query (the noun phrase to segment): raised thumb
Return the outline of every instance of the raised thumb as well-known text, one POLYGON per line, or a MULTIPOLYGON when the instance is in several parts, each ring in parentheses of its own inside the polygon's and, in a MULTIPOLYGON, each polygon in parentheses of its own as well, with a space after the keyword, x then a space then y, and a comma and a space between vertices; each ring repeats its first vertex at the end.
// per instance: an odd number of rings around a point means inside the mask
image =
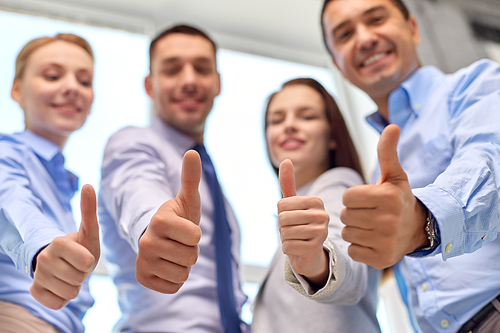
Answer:
POLYGON ((181 187, 176 198, 181 201, 184 212, 182 212, 183 217, 187 218, 198 225, 199 223, 201 212, 201 203, 199 191, 199 186, 201 178, 202 168, 200 156, 195 150, 189 150, 184 154, 181 175, 181 187))
POLYGON ((94 256, 97 261, 100 255, 99 227, 96 209, 96 195, 92 186, 88 184, 83 186, 81 193, 81 213, 82 219, 78 233, 78 243, 87 248, 94 256))
POLYGON ((281 162, 279 169, 279 181, 282 193, 284 198, 290 197, 296 195, 295 186, 295 181, 293 164, 291 160, 287 159, 281 162))
POLYGON ((407 181, 407 177, 400 163, 397 153, 397 147, 399 138, 400 130, 398 126, 390 123, 383 131, 379 140, 377 148, 378 158, 381 174, 377 184, 381 184, 387 182, 407 181))

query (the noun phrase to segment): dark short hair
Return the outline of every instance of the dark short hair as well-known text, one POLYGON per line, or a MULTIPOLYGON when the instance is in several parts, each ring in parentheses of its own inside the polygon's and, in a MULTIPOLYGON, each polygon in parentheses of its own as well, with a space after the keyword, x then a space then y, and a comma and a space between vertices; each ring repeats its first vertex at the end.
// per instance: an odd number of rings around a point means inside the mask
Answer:
MULTIPOLYGON (((329 163, 329 169, 337 167, 348 167, 353 169, 359 173, 363 177, 363 170, 355 147, 353 143, 342 115, 334 99, 319 82, 311 78, 297 78, 284 83, 280 91, 287 87, 295 85, 304 85, 310 87, 320 94, 325 106, 325 113, 330 129, 331 138, 336 142, 336 149, 330 150, 329 163)), ((268 124, 267 119, 270 103, 279 91, 269 96, 266 108, 264 120, 264 133, 266 133, 268 124)), ((270 153, 266 144, 269 160, 271 160, 270 153)), ((273 166, 274 171, 278 174, 278 168, 273 166)))
POLYGON ((157 43, 162 39, 171 34, 178 33, 185 34, 193 36, 200 36, 204 38, 210 42, 214 50, 215 55, 217 51, 217 47, 215 43, 206 33, 199 29, 188 25, 176 25, 165 30, 159 34, 151 41, 149 50, 150 66, 150 71, 151 69, 152 56, 157 43))
MULTIPOLYGON (((323 5, 321 12, 320 19, 320 24, 324 43, 329 53, 332 55, 330 50, 328 47, 328 45, 323 23, 323 18, 326 7, 330 2, 334 1, 336 0, 324 0, 323 5)), ((401 12, 406 21, 407 20, 408 20, 410 15, 409 11, 407 7, 404 3, 403 0, 390 0, 401 12)))

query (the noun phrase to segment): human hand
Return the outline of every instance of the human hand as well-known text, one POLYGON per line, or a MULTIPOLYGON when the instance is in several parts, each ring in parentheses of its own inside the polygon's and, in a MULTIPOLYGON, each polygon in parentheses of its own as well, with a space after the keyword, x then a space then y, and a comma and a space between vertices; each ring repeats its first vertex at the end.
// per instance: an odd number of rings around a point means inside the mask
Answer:
POLYGON ((279 169, 279 179, 281 188, 283 195, 283 199, 278 202, 279 222, 279 229, 281 236, 283 252, 288 256, 291 266, 295 272, 304 276, 309 282, 315 286, 322 286, 327 282, 329 270, 328 263, 328 255, 323 248, 323 244, 328 235, 329 214, 325 211, 323 202, 320 198, 311 196, 296 196, 293 163, 287 159, 282 162, 279 169))
POLYGON ((424 229, 425 221, 425 209, 414 196, 410 187, 407 176, 400 163, 397 154, 397 146, 399 138, 399 127, 395 125, 388 125, 384 130, 380 138, 377 149, 381 175, 376 185, 362 185, 349 188, 344 193, 343 198, 344 208, 341 213, 341 220, 345 225, 342 231, 342 238, 351 244, 348 249, 348 254, 353 260, 365 263, 378 269, 382 269, 393 265, 401 260, 405 254, 410 253, 423 246, 428 242, 424 229))
POLYGON ((82 220, 79 231, 60 237, 55 238, 49 245, 38 254, 33 283, 30 287, 30 293, 40 303, 49 308, 57 310, 67 305, 70 300, 78 296, 82 284, 97 265, 100 255, 99 226, 96 211, 96 196, 93 187, 85 184, 81 192, 81 210, 82 220))
POLYGON ((163 293, 170 294, 176 293, 188 278, 191 266, 196 263, 199 251, 198 244, 201 238, 201 230, 199 226, 201 214, 201 202, 198 188, 200 182, 202 169, 199 155, 195 150, 190 150, 184 155, 181 176, 181 188, 176 197, 164 203, 152 218, 148 227, 139 241, 139 249, 136 261, 136 280, 147 288, 163 293))

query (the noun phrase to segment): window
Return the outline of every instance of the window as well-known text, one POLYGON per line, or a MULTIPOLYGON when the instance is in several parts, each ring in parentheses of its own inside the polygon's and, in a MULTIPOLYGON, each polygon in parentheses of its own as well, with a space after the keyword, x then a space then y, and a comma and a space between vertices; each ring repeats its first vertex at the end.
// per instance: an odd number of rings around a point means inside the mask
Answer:
MULTIPOLYGON (((218 64, 222 80, 222 91, 207 122, 206 137, 207 148, 211 154, 226 196, 231 203, 240 222, 242 238, 242 258, 248 283, 244 284, 244 290, 252 299, 257 292, 259 275, 270 262, 278 244, 276 204, 280 197, 278 182, 267 157, 263 128, 264 109, 269 95, 280 88, 285 81, 299 77, 312 77, 319 81, 335 96, 336 90, 331 70, 324 68, 306 65, 221 49, 218 53, 218 64)), ((83 128, 72 135, 65 149, 67 168, 80 175, 80 184, 90 183, 98 190, 102 152, 109 136, 121 128, 128 125, 143 126, 149 124, 151 105, 143 87, 143 81, 148 72, 148 49, 150 40, 148 36, 112 29, 0 11, 0 34, 2 42, 0 62, 0 132, 9 133, 22 131, 24 127, 22 109, 9 97, 14 73, 15 58, 22 47, 31 39, 63 32, 71 32, 83 37, 89 41, 95 53, 94 100, 91 115, 83 128)), ((116 291, 107 275, 94 275, 91 279, 91 290, 96 302, 84 319, 88 332, 109 332, 120 314, 116 299, 116 291)), ((72 204, 76 222, 80 220, 78 192, 72 204)), ((246 306, 243 316, 246 321, 251 321, 250 307, 246 306)))

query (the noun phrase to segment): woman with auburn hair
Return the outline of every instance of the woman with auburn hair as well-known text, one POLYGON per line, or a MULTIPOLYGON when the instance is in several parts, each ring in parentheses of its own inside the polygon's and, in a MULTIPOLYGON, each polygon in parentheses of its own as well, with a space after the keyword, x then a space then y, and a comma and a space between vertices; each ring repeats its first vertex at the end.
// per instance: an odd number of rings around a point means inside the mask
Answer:
POLYGON ((279 91, 270 96, 265 115, 265 131, 268 154, 272 165, 278 175, 283 196, 278 205, 279 230, 282 244, 281 249, 276 252, 255 301, 252 331, 260 333, 279 332, 381 332, 376 317, 377 289, 380 273, 373 268, 354 261, 347 254, 348 244, 341 237, 342 224, 339 217, 342 209, 342 193, 349 187, 363 184, 361 165, 343 118, 333 98, 316 80, 306 78, 287 81, 279 91))
POLYGON ((100 252, 95 193, 91 185, 82 187, 81 207, 82 219, 78 232, 72 216, 70 201, 78 188, 78 178, 64 168, 63 149, 71 133, 83 126, 90 112, 93 96, 93 53, 88 43, 80 37, 70 34, 59 34, 55 36, 35 39, 26 44, 17 57, 15 75, 11 95, 23 110, 25 121, 25 131, 13 134, 0 134, 0 231, 0 326, 2 332, 44 333, 61 332, 73 333, 84 332, 82 319, 87 309, 94 303, 89 291, 87 278, 96 266, 100 252))

